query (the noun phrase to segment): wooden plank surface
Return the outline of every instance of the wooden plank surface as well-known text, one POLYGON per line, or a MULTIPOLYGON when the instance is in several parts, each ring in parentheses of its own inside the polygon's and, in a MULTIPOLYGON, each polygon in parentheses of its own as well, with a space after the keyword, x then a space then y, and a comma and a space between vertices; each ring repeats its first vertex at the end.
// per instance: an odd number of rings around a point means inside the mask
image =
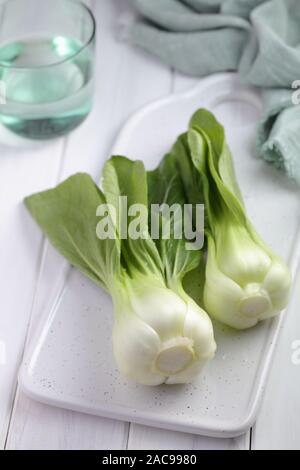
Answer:
POLYGON ((265 392, 262 408, 259 414, 257 422, 253 430, 252 449, 257 450, 300 450, 300 402, 299 398, 300 394, 300 320, 299 315, 300 287, 300 272, 298 272, 294 284, 294 293, 291 304, 288 309, 279 342, 275 354, 272 368, 265 392))

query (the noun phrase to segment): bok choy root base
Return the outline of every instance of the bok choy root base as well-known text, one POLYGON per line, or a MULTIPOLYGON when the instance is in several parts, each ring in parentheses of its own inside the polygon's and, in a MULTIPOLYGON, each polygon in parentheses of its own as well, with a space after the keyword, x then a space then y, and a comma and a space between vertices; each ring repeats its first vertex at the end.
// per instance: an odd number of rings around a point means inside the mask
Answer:
MULTIPOLYGON (((231 155, 226 144, 223 128, 207 110, 199 110, 192 118, 188 132, 181 136, 156 170, 147 173, 142 162, 129 160, 125 157, 114 156, 105 164, 100 189, 87 174, 76 174, 55 188, 26 198, 25 203, 32 216, 55 247, 68 261, 111 295, 114 308, 114 323, 112 337, 114 356, 121 373, 144 385, 174 384, 190 382, 214 356, 216 348, 210 316, 234 328, 243 329, 254 326, 257 322, 273 316, 287 305, 290 287, 290 275, 285 263, 264 244, 247 218, 240 191, 235 177, 231 155), (163 231, 165 214, 160 211, 158 220, 159 236, 152 240, 150 209, 152 205, 162 203, 182 209, 185 204, 205 204, 206 249, 188 250, 183 226, 180 237, 175 236, 176 212, 172 213, 170 236, 165 238, 163 231), (128 208, 138 204, 146 208, 146 216, 139 219, 139 237, 122 237, 122 229, 134 221, 134 216, 126 213, 120 201, 120 196, 127 196, 128 208), (104 221, 109 222, 110 233, 105 238, 99 228, 104 221), (106 207, 105 213, 98 208, 106 207)), ((193 210, 190 221, 195 225, 193 210)))

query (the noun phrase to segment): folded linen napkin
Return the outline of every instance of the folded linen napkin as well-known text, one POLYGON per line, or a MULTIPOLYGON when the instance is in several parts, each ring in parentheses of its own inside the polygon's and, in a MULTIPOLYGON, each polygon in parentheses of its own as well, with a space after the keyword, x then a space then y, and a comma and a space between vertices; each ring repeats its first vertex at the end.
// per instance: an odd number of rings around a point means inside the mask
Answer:
POLYGON ((185 73, 200 77, 213 73, 229 70, 237 70, 243 83, 262 87, 265 100, 265 113, 259 126, 257 141, 258 155, 283 170, 300 185, 300 105, 293 105, 291 84, 300 77, 300 0, 133 0, 136 8, 145 19, 132 25, 130 32, 130 38, 132 42, 141 46, 157 56, 167 64, 185 73))

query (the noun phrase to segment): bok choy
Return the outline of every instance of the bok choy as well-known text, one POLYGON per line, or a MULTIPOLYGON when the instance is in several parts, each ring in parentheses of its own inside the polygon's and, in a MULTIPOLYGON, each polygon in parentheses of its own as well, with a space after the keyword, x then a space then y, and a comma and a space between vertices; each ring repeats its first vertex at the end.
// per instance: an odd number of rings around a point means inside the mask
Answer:
POLYGON ((210 316, 236 329, 246 329, 254 326, 260 321, 277 315, 287 304, 289 296, 291 280, 288 268, 281 258, 274 253, 260 238, 247 216, 238 184, 235 175, 231 153, 226 143, 224 129, 207 110, 202 109, 196 112, 191 120, 188 133, 180 137, 172 151, 173 158, 183 168, 184 162, 193 162, 193 171, 184 163, 188 172, 185 176, 184 183, 188 194, 194 185, 189 185, 188 180, 192 182, 195 178, 194 170, 198 172, 206 209, 207 262, 206 266, 204 292, 204 305, 210 316))
POLYGON ((134 221, 134 216, 126 213, 119 197, 127 197, 128 208, 140 204, 148 210, 149 201, 156 197, 165 201, 172 199, 181 204, 185 203, 185 195, 181 181, 174 171, 173 160, 167 156, 158 170, 147 174, 142 162, 133 162, 124 157, 112 157, 103 168, 102 192, 87 174, 76 174, 55 188, 29 197, 24 202, 35 220, 52 243, 68 261, 111 295, 114 308, 113 345, 114 356, 120 371, 127 376, 144 385, 172 384, 189 382, 214 355, 216 348, 211 321, 206 313, 187 295, 182 286, 183 277, 198 266, 202 254, 198 251, 188 251, 185 247, 185 240, 164 239, 152 240, 150 236, 148 216, 139 218, 139 230, 142 236, 137 238, 123 237, 120 233, 134 221), (111 232, 109 237, 95 236, 101 224, 108 223, 111 232), (99 211, 99 207, 106 207, 105 212, 99 211))

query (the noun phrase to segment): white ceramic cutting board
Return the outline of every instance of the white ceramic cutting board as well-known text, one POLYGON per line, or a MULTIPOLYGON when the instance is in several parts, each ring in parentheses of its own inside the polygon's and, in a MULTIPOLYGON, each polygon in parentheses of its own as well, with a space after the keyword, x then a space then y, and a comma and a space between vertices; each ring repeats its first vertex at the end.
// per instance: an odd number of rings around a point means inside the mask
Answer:
MULTIPOLYGON (((47 320, 38 333, 21 368, 19 379, 23 389, 29 396, 45 403, 93 414, 160 427, 218 437, 232 437, 243 433, 253 424, 259 407, 274 349, 285 315, 289 314, 288 310, 275 320, 263 323, 253 329, 243 332, 237 332, 215 324, 218 349, 216 357, 194 383, 181 386, 162 386, 154 388, 137 385, 120 376, 113 359, 111 346, 112 306, 109 297, 78 272, 70 268, 47 320)), ((285 177, 270 166, 255 157, 255 130, 261 111, 260 97, 255 90, 242 87, 234 74, 221 74, 202 80, 196 88, 184 94, 174 95, 150 105, 140 111, 126 124, 115 145, 112 153, 125 155, 131 158, 144 160, 148 169, 154 168, 165 152, 169 150, 179 133, 185 131, 190 117, 197 108, 205 107, 214 112, 225 127, 229 144, 233 152, 237 173, 249 214, 258 230, 271 247, 286 259, 295 273, 300 252, 298 240, 299 222, 299 192, 285 177)))

